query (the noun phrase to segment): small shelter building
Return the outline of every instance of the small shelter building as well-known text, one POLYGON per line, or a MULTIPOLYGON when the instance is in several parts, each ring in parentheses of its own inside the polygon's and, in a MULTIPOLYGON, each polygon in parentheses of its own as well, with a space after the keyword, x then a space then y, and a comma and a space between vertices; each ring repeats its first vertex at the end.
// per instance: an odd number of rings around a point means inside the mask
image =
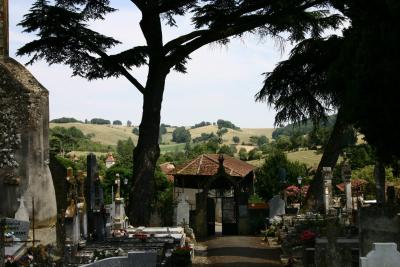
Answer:
POLYGON ((248 225, 248 199, 250 195, 254 193, 255 167, 243 161, 224 154, 203 154, 181 166, 177 166, 174 175, 174 195, 175 199, 185 199, 190 205, 189 224, 195 231, 197 236, 202 237, 212 235, 220 231, 224 234, 248 234, 249 230, 248 225))

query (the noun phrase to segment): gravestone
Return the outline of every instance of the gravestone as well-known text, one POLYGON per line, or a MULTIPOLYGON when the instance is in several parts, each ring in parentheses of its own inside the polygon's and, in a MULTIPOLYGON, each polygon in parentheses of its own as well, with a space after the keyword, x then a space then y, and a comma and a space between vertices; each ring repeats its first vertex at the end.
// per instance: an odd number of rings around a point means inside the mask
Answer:
POLYGON ((88 232, 94 240, 102 241, 105 237, 105 219, 104 196, 103 189, 101 185, 100 177, 99 177, 97 161, 96 157, 93 153, 89 153, 87 157, 87 170, 86 189, 86 193, 88 224, 88 232))
MULTIPOLYGON (((49 159, 49 143, 48 139, 49 117, 48 92, 31 74, 26 68, 8 56, 8 0, 0 0, 0 108, 0 163, 0 215, 7 217, 13 217, 19 206, 16 199, 21 196, 28 200, 34 197, 35 213, 35 226, 48 226, 54 223, 56 219, 56 208, 55 193, 51 174, 48 167, 49 159)), ((33 213, 30 201, 27 205, 29 215, 33 213)))
POLYGON ((284 215, 285 213, 285 202, 281 197, 280 195, 276 195, 268 201, 269 209, 269 218, 273 218, 276 216, 284 215))
POLYGON ((400 264, 400 254, 397 250, 397 243, 374 243, 374 250, 368 253, 366 257, 360 257, 361 267, 398 267, 400 264))
POLYGON ((66 244, 74 246, 78 245, 80 238, 80 221, 78 213, 78 204, 77 206, 78 198, 78 178, 74 177, 72 168, 67 168, 67 174, 66 178, 67 184, 67 199, 68 205, 65 212, 65 218, 64 223, 66 240, 66 244))
POLYGON ((190 219, 189 215, 190 211, 190 205, 187 200, 187 196, 183 193, 179 195, 177 200, 178 202, 176 208, 176 225, 178 226, 184 224, 189 224, 189 219, 190 219))
POLYGON ((22 197, 17 200, 20 202, 20 206, 16 213, 15 214, 14 218, 17 220, 24 221, 28 221, 29 223, 29 215, 27 210, 24 204, 24 198, 22 197))

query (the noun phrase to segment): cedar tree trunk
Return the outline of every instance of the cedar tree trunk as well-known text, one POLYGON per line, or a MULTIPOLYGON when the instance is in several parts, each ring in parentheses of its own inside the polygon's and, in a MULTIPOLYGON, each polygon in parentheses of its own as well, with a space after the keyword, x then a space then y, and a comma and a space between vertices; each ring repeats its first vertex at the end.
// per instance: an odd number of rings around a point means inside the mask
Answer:
POLYGON ((139 139, 134 151, 134 169, 133 186, 130 192, 129 218, 131 223, 136 226, 148 226, 150 219, 152 202, 154 198, 154 191, 155 187, 154 180, 155 166, 160 154, 159 141, 160 114, 166 76, 168 72, 162 71, 162 67, 155 70, 149 70, 149 75, 143 100, 143 110, 139 133, 139 139))
POLYGON ((324 151, 313 180, 312 181, 306 197, 305 202, 307 208, 312 208, 316 210, 320 210, 323 205, 323 180, 322 171, 323 167, 329 167, 334 168, 336 164, 340 154, 346 143, 344 139, 345 139, 345 132, 349 129, 350 125, 346 123, 343 117, 343 110, 341 107, 338 111, 338 115, 328 142, 325 147, 324 151))

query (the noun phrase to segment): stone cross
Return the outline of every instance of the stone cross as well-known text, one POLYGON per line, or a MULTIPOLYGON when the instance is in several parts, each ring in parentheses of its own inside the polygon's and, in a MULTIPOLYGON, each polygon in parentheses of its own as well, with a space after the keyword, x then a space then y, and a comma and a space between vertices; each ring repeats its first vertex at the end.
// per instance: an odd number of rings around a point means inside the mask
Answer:
POLYGON ((8 16, 8 0, 0 0, 0 58, 8 57, 9 51, 8 37, 9 33, 8 16))
POLYGON ((117 172, 116 177, 117 177, 115 181, 116 186, 117 185, 115 198, 118 199, 116 198, 121 198, 121 185, 120 176, 117 172))

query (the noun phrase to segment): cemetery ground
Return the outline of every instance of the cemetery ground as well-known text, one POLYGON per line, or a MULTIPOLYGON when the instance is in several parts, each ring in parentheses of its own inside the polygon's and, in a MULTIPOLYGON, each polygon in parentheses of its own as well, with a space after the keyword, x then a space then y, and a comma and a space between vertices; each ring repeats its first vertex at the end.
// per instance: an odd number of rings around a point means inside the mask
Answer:
POLYGON ((274 247, 269 245, 259 236, 218 236, 199 242, 198 247, 206 247, 206 253, 201 253, 194 259, 193 266, 198 267, 204 266, 217 267, 243 267, 247 266, 252 267, 260 266, 267 267, 279 267, 284 266, 281 264, 280 257, 281 251, 279 247, 274 247))

